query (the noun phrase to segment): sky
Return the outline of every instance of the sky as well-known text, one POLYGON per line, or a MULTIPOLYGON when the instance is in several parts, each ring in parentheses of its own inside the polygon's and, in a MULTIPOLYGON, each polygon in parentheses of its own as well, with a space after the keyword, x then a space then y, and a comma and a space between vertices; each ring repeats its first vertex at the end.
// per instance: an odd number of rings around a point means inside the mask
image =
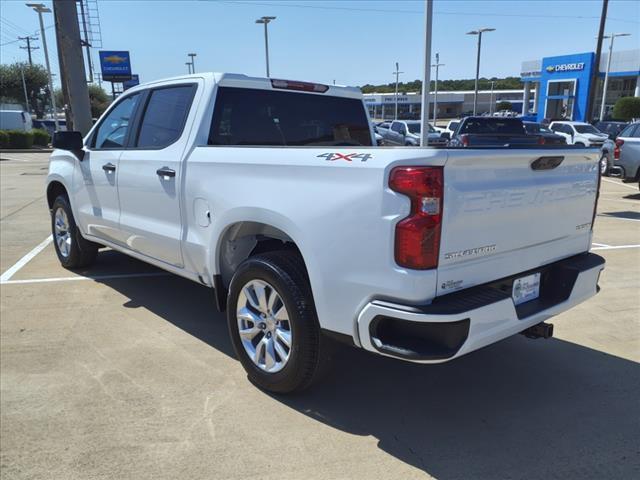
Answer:
MULTIPOLYGON (((278 17, 268 27, 271 77, 350 85, 392 83, 396 61, 400 63, 400 80, 411 81, 421 77, 423 60, 424 0, 356 0, 326 1, 322 0, 162 1, 132 1, 98 0, 104 50, 129 50, 134 74, 139 74, 142 82, 187 73, 187 53, 196 52, 195 70, 242 73, 253 76, 265 76, 264 29, 254 21, 264 15, 278 17)), ((601 0, 512 0, 492 1, 434 0, 432 54, 440 53, 440 79, 475 78, 476 37, 465 35, 468 31, 484 27, 497 29, 483 36, 480 76, 487 77, 518 76, 522 61, 557 55, 594 51, 602 4, 601 0)), ((0 62, 26 61, 27 53, 19 48, 24 43, 15 41, 17 37, 39 32, 37 13, 25 6, 25 1, 1 0, 0 5, 0 62)), ((606 31, 633 35, 616 39, 615 50, 640 49, 640 0, 610 0, 606 31)), ((45 25, 53 71, 57 74, 58 64, 52 14, 45 14, 45 25)), ((34 52, 34 62, 45 64, 41 49, 34 52)), ((97 65, 96 50, 93 56, 97 65)))

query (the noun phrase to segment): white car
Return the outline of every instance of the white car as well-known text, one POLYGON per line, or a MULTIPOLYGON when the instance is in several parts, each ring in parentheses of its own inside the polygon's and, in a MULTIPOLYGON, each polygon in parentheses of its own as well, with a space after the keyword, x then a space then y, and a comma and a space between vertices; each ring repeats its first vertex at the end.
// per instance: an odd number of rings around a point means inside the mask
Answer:
POLYGON ((601 148, 606 140, 608 139, 608 135, 601 132, 592 125, 584 122, 568 121, 554 121, 548 126, 553 132, 564 137, 569 145, 575 145, 587 147, 594 147, 601 148))
POLYGON ((597 153, 555 148, 551 157, 543 148, 491 149, 377 148, 359 89, 230 74, 201 73, 137 86, 121 94, 83 139, 79 132, 56 132, 46 188, 56 255, 65 268, 89 267, 103 245, 213 289, 217 307, 225 312, 234 350, 253 383, 272 392, 297 392, 312 383, 324 358, 329 337, 386 356, 421 363, 437 363, 451 360, 520 332, 548 338, 551 326, 543 322, 596 294, 604 260, 590 251, 598 184, 597 153))

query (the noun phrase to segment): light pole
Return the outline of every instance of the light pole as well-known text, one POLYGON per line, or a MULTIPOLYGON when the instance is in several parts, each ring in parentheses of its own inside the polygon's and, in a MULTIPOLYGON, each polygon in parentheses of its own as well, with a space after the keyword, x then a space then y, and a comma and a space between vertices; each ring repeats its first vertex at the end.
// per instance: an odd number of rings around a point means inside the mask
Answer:
POLYGON ((188 68, 188 74, 192 74, 192 71, 191 66, 192 66, 191 62, 185 62, 185 64, 188 68))
POLYGON ((399 71, 399 62, 395 62, 396 68, 395 72, 393 72, 396 78, 395 85, 395 112, 394 119, 397 120, 398 118, 398 91, 399 75, 405 72, 399 71))
POLYGON ((433 0, 425 0, 425 15, 424 20, 425 24, 424 31, 424 53, 423 72, 422 85, 421 108, 421 115, 420 146, 424 147, 428 146, 428 136, 429 130, 428 126, 429 112, 429 97, 430 85, 431 63, 432 30, 433 8, 433 0))
POLYGON ((268 24, 277 18, 273 16, 264 16, 254 22, 257 24, 264 24, 265 47, 266 61, 266 75, 269 79, 270 76, 269 61, 268 34, 268 24))
POLYGON ((610 38, 610 43, 604 82, 603 89, 602 99, 599 117, 599 121, 603 121, 605 108, 607 90, 608 86, 608 81, 610 70, 611 61, 614 41, 616 37, 630 36, 632 34, 626 33, 611 33, 613 34, 603 36, 603 38, 610 38))
POLYGON ((491 116, 493 114, 494 102, 493 100, 494 96, 494 87, 495 81, 491 81, 491 85, 490 102, 490 107, 489 112, 491 116))
POLYGON ((195 73, 195 68, 194 57, 198 55, 195 53, 189 53, 188 55, 191 59, 191 67, 192 73, 196 74, 195 73))
POLYGON ((38 13, 43 47, 44 52, 49 84, 51 103, 53 111, 55 129, 58 130, 59 128, 55 100, 52 77, 49 59, 42 14, 45 13, 51 13, 51 10, 43 4, 27 3, 26 5, 38 13))
POLYGON ((477 113, 478 93, 479 70, 480 66, 481 44, 482 34, 485 32, 495 31, 495 28, 483 28, 473 31, 467 32, 467 35, 478 35, 477 48, 477 59, 476 70, 475 83, 474 104, 473 111, 474 117, 477 113))
POLYGON ((437 109, 438 83, 439 67, 446 65, 439 62, 439 53, 435 53, 436 63, 431 66, 436 68, 435 76, 435 80, 434 103, 434 120, 433 118, 434 127, 436 126, 437 116, 437 109))
POLYGON ((24 72, 23 64, 20 64, 21 77, 22 81, 23 90, 25 98, 26 108, 28 113, 31 114, 31 111, 29 103, 25 79, 24 72))

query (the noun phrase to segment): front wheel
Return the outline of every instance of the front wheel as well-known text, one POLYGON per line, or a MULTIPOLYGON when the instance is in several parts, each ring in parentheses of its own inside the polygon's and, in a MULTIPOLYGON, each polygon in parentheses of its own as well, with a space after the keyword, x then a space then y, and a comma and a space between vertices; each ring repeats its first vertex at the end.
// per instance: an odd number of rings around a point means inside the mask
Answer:
POLYGON ((247 373, 250 381, 262 389, 276 393, 289 393, 302 390, 310 385, 317 378, 321 364, 320 350, 321 336, 310 287, 302 259, 297 253, 288 251, 277 251, 250 257, 239 266, 232 279, 228 294, 227 311, 228 327, 235 352, 247 373))
POLYGON ((87 240, 82 237, 77 226, 67 197, 63 195, 56 197, 51 210, 52 232, 55 250, 59 260, 62 266, 69 269, 79 268, 87 266, 94 262, 97 255, 99 246, 96 244, 87 240))

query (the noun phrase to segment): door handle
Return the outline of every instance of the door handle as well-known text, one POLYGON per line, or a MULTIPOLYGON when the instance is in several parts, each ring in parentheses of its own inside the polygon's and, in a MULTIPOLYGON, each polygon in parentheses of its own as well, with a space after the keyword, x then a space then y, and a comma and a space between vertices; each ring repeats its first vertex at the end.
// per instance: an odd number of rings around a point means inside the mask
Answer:
POLYGON ((175 177, 176 171, 167 167, 162 167, 156 171, 157 175, 163 177, 175 177))
POLYGON ((110 172, 115 172, 116 168, 116 166, 110 162, 108 163, 103 165, 102 168, 105 172, 112 173, 110 172))

